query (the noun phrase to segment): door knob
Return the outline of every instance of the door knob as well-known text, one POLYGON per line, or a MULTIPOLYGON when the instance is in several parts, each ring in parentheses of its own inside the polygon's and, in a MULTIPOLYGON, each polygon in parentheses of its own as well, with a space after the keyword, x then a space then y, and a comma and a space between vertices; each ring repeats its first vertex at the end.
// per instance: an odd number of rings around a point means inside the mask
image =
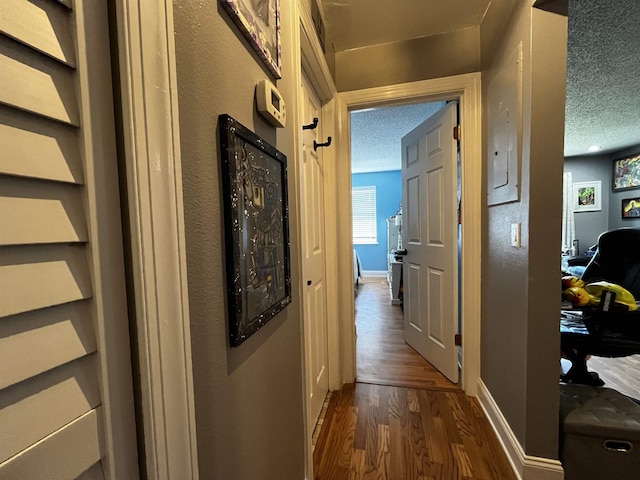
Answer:
POLYGON ((394 253, 394 259, 398 262, 402 262, 402 256, 403 256, 407 255, 407 251, 406 249, 402 249, 400 250, 396 250, 394 253))
POLYGON ((311 286, 312 285, 312 281, 311 280, 307 280, 307 286, 311 286))

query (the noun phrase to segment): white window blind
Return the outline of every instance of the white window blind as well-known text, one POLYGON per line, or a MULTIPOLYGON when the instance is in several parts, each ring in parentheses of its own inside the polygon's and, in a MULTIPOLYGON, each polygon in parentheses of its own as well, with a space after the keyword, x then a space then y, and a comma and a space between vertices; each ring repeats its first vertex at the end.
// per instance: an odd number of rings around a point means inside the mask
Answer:
POLYGON ((352 187, 352 207, 353 229, 353 244, 373 244, 377 243, 377 229, 376 206, 376 186, 366 186, 364 187, 352 187))

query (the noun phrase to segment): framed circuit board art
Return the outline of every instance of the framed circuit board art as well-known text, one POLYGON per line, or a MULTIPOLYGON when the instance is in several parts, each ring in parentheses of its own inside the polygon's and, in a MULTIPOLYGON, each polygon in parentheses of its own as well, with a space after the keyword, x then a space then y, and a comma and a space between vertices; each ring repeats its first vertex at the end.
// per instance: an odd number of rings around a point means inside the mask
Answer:
POLYGON ((220 147, 223 179, 226 272, 230 341, 232 346, 238 346, 272 319, 291 302, 291 282, 288 214, 286 156, 228 115, 220 115, 219 120, 220 147))

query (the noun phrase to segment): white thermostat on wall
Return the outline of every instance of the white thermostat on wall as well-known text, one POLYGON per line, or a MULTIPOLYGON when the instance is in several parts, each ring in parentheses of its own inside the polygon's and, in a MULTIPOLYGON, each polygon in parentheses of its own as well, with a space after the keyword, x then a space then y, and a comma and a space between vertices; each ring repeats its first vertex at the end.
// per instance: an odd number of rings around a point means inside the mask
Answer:
POLYGON ((281 94, 273 84, 265 79, 259 82, 256 87, 256 98, 258 111, 272 124, 277 127, 285 127, 286 121, 286 110, 284 101, 281 94))

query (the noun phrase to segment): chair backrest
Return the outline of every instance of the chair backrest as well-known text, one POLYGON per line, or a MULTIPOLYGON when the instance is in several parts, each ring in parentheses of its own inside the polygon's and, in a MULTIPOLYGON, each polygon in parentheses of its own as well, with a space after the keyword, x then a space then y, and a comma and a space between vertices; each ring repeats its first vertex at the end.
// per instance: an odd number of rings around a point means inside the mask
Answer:
POLYGON ((585 269, 582 278, 586 283, 602 280, 617 284, 629 290, 634 296, 636 301, 640 301, 640 228, 621 228, 602 233, 598 240, 598 248, 596 253, 585 269))

